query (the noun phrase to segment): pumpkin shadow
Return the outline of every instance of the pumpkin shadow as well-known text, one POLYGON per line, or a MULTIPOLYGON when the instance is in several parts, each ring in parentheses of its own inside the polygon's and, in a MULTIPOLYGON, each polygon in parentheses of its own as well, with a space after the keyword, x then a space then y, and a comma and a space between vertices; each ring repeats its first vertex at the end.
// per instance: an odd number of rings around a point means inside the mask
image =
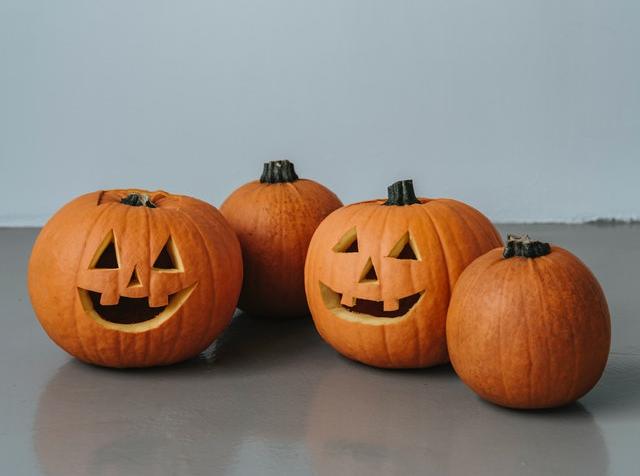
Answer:
POLYGON ((300 365, 301 361, 314 361, 333 351, 321 340, 310 317, 306 317, 291 319, 265 319, 255 318, 243 312, 239 311, 228 328, 207 351, 215 360, 216 371, 220 372, 235 371, 240 371, 248 373, 261 372, 278 367, 293 365, 300 365))
POLYGON ((361 369, 361 371, 384 375, 384 374, 402 376, 407 379, 420 378, 424 379, 427 378, 432 380, 437 379, 458 379, 457 375, 450 363, 445 363, 430 367, 418 368, 384 368, 372 366, 349 358, 342 355, 335 351, 333 351, 336 357, 341 361, 343 365, 357 369, 361 369))
POLYGON ((640 355, 611 353, 605 371, 600 381, 592 391, 580 400, 588 409, 601 414, 614 414, 629 415, 640 410, 640 355))

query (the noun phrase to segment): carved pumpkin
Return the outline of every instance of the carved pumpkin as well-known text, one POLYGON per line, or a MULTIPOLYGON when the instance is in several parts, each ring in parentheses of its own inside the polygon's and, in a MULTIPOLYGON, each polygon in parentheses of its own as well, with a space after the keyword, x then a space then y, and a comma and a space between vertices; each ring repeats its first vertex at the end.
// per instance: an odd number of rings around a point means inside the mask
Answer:
POLYGON ((291 162, 285 160, 266 163, 260 180, 249 182, 232 193, 221 206, 221 211, 236 233, 241 243, 244 263, 244 281, 238 307, 254 316, 273 317, 295 317, 309 314, 304 289, 304 264, 309 242, 317 226, 328 214, 343 205, 336 195, 325 187, 311 180, 299 179, 291 162))
POLYGON ((318 228, 311 242, 306 262, 305 281, 309 305, 317 329, 323 338, 339 352, 352 359, 380 367, 425 367, 447 362, 448 358, 445 338, 445 322, 451 291, 461 271, 477 257, 501 243, 498 233, 486 217, 471 207, 455 200, 416 198, 411 180, 394 183, 389 189, 388 201, 374 200, 346 206, 329 215, 318 228))
POLYGON ((452 364, 462 380, 484 399, 504 406, 516 408, 543 408, 559 406, 572 402, 584 395, 597 383, 606 365, 610 344, 610 319, 606 299, 595 277, 579 259, 562 248, 531 240, 527 237, 509 236, 507 248, 492 250, 474 262, 461 276, 452 297, 447 324, 447 338, 452 364))
POLYGON ((34 309, 45 331, 62 348, 83 361, 110 367, 140 367, 173 363, 194 356, 207 347, 228 324, 234 311, 242 280, 242 262, 238 240, 216 208, 194 198, 157 192, 114 190, 87 194, 72 201, 55 214, 42 230, 35 243, 29 265, 29 291, 34 309))

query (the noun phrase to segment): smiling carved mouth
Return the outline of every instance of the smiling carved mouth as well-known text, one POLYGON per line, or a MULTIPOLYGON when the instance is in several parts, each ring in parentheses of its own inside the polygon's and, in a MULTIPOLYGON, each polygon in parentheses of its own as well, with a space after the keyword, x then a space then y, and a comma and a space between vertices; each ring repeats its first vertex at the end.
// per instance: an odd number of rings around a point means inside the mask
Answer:
POLYGON ((341 304, 342 294, 334 291, 320 281, 320 290, 325 306, 337 315, 348 319, 359 318, 370 318, 374 319, 387 318, 401 318, 409 313, 424 294, 424 290, 420 292, 398 299, 398 307, 396 310, 384 311, 384 301, 379 301, 356 298, 354 306, 348 306, 341 304))
POLYGON ((190 295, 196 285, 196 283, 182 290, 168 296, 168 304, 164 306, 154 307, 149 306, 149 297, 137 298, 120 297, 117 305, 104 305, 100 304, 101 293, 79 288, 78 289, 80 300, 85 311, 93 318, 110 327, 119 328, 123 326, 130 328, 134 331, 139 330, 145 330, 153 326, 148 324, 159 324, 167 319, 181 307, 190 295))

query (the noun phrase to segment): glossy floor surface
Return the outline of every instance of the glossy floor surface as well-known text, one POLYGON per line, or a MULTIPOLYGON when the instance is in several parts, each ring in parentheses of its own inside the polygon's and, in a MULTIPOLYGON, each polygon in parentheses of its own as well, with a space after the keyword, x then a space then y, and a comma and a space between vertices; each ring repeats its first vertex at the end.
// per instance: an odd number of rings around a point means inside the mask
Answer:
POLYGON ((606 291, 612 315, 613 343, 607 371, 598 386, 577 404, 553 411, 520 412, 503 409, 481 401, 462 384, 449 366, 415 371, 386 371, 367 367, 341 358, 317 336, 310 319, 266 323, 239 314, 223 337, 202 358, 172 367, 146 370, 107 370, 76 362, 48 340, 32 313, 25 286, 27 260, 36 229, 0 229, 0 319, 0 474, 5 475, 241 475, 334 475, 423 474, 446 475, 640 475, 640 225, 521 225, 500 227, 501 231, 527 231, 534 236, 571 249, 591 267, 606 291))

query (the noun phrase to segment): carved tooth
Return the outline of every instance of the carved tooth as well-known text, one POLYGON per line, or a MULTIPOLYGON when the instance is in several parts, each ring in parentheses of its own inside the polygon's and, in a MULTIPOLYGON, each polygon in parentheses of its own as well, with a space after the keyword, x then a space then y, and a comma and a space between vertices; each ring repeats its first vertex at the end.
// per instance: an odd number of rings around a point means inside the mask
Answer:
POLYGON ((161 293, 152 293, 149 297, 149 306, 153 308, 167 306, 168 304, 169 296, 165 293, 159 294, 161 293))
POLYGON ((113 305, 117 305, 119 302, 119 295, 117 289, 113 288, 106 291, 101 294, 100 300, 100 304, 104 306, 113 305))
POLYGON ((383 303, 383 310, 386 311, 395 311, 399 309, 399 300, 397 299, 385 299, 383 303))
POLYGON ((355 305, 355 299, 352 295, 343 294, 341 300, 341 304, 345 306, 352 307, 355 305))

